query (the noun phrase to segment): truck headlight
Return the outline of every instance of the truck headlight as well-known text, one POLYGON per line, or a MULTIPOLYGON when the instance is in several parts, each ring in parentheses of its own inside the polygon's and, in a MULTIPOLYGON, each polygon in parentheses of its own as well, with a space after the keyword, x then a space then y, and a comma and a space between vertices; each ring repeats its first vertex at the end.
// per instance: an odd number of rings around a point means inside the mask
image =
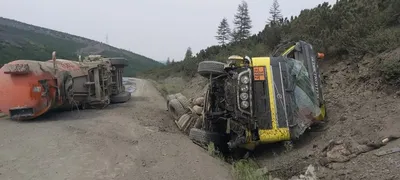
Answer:
POLYGON ((240 91, 243 92, 248 92, 249 88, 249 86, 247 85, 241 85, 240 87, 240 91))
POLYGON ((247 93, 241 93, 240 95, 240 99, 244 101, 248 100, 249 96, 249 94, 247 93))
POLYGON ((243 109, 247 109, 249 106, 249 102, 247 101, 243 101, 241 102, 241 106, 243 109))
POLYGON ((249 82, 249 77, 247 76, 242 76, 240 80, 242 84, 248 84, 249 82))

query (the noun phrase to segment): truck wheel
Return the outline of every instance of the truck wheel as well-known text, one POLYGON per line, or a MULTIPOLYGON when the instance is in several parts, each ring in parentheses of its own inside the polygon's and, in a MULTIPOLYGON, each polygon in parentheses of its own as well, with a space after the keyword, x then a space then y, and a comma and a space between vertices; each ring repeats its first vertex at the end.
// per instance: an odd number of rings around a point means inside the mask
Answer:
POLYGON ((225 64, 220 62, 214 61, 202 61, 204 62, 200 62, 198 66, 198 73, 202 76, 208 78, 211 76, 209 75, 217 76, 225 73, 224 68, 225 64))
POLYGON ((131 93, 129 92, 125 92, 127 91, 123 92, 119 94, 113 96, 112 95, 110 99, 111 103, 122 103, 127 101, 130 100, 131 96, 131 93))
POLYGON ((185 109, 189 109, 191 106, 189 100, 184 96, 180 93, 179 93, 175 95, 176 99, 180 102, 185 109))
POLYGON ((182 115, 186 113, 186 111, 181 104, 177 99, 173 99, 169 101, 168 105, 168 109, 172 115, 175 120, 182 116, 182 115))
POLYGON ((196 105, 192 108, 197 115, 201 115, 203 112, 203 107, 201 107, 196 105))
POLYGON ((197 99, 193 100, 193 104, 195 105, 202 106, 200 107, 204 106, 204 102, 205 98, 203 97, 198 97, 200 98, 195 98, 197 99))
POLYGON ((190 114, 185 114, 183 115, 177 120, 175 122, 177 125, 179 129, 179 130, 183 131, 187 131, 186 130, 190 125, 192 116, 191 118, 190 114))
POLYGON ((126 59, 110 59, 110 61, 111 65, 116 66, 128 66, 128 63, 126 59))
POLYGON ((176 99, 175 95, 171 94, 172 95, 168 95, 166 99, 167 99, 167 105, 169 102, 170 101, 173 99, 176 99))
POLYGON ((203 117, 201 116, 196 119, 194 127, 199 129, 200 128, 203 126, 203 117))
POLYGON ((74 101, 73 100, 73 83, 74 83, 71 75, 70 75, 68 76, 67 76, 64 82, 64 92, 65 90, 64 94, 65 98, 70 102, 74 101))
POLYGON ((217 133, 213 132, 206 131, 201 129, 193 128, 190 130, 189 137, 191 140, 199 143, 208 145, 211 141, 212 142, 215 144, 220 144, 221 140, 221 135, 217 133))

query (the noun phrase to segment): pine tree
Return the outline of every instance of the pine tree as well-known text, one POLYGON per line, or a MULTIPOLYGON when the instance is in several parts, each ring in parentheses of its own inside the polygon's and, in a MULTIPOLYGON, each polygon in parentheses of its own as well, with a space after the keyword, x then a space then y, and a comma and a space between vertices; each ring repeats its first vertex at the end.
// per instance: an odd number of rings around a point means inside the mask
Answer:
POLYGON ((186 51, 184 60, 188 60, 192 58, 193 56, 193 55, 192 51, 190 47, 188 47, 187 51, 186 51))
POLYGON ((249 15, 248 4, 244 1, 242 1, 241 5, 240 3, 237 10, 238 10, 234 17, 235 17, 234 22, 235 28, 232 34, 233 40, 234 41, 239 41, 248 38, 250 35, 250 31, 252 27, 252 22, 249 15))
POLYGON ((271 16, 269 19, 269 23, 271 27, 275 25, 279 24, 280 21, 283 17, 281 13, 280 6, 278 2, 278 0, 274 0, 269 12, 271 16))
POLYGON ((223 18, 218 27, 217 36, 215 36, 219 43, 220 44, 225 45, 227 41, 229 41, 231 33, 230 26, 229 28, 228 20, 225 18, 223 18))
POLYGON ((170 59, 168 56, 166 63, 166 65, 167 65, 171 64, 170 59))
POLYGON ((232 42, 236 42, 240 41, 240 37, 239 34, 236 29, 234 29, 231 34, 231 38, 232 42))

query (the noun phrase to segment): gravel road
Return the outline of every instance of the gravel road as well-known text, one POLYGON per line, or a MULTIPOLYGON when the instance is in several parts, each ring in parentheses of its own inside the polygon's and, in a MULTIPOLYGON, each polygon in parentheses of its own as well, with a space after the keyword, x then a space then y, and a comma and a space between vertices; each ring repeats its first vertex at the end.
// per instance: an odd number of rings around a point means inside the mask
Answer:
POLYGON ((154 180, 165 179, 172 180, 177 179, 231 179, 229 166, 218 160, 209 156, 205 151, 194 144, 184 135, 179 132, 166 110, 166 102, 149 81, 131 78, 131 82, 134 91, 132 99, 126 103, 113 105, 101 110, 78 110, 67 112, 53 112, 33 121, 20 122, 4 119, 0 119, 0 179, 11 179, 50 180, 67 179, 71 180, 100 179, 154 180))

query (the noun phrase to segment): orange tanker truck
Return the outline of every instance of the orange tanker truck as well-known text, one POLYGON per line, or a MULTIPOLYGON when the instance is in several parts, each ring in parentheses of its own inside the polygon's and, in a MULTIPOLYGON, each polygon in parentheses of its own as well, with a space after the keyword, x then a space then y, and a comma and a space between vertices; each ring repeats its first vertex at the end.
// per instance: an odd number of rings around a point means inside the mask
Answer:
POLYGON ((54 51, 52 60, 46 61, 24 60, 16 60, 3 65, 0 70, 0 112, 4 113, 14 120, 26 120, 35 118, 53 109, 78 107, 85 108, 103 108, 112 103, 119 103, 128 101, 132 97, 130 93, 125 91, 125 87, 122 83, 122 75, 124 67, 128 65, 125 58, 108 58, 98 55, 91 55, 82 60, 76 61, 57 59, 54 51))

